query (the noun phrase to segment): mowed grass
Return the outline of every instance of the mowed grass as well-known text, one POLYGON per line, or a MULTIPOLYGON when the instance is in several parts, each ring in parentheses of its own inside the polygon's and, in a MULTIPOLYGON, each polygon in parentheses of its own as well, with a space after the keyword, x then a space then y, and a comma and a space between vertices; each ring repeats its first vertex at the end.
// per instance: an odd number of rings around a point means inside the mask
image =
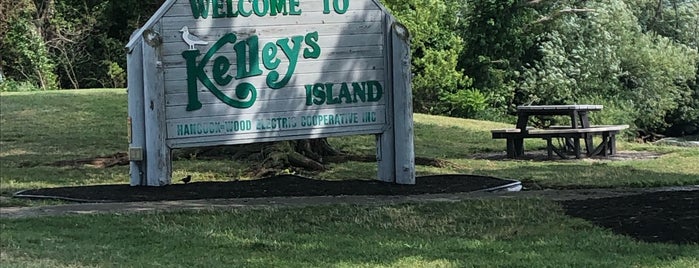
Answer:
MULTIPOLYGON (((124 184, 129 182, 127 166, 102 169, 87 166, 54 166, 54 162, 110 155, 127 150, 127 106, 126 89, 100 89, 96 90, 60 91, 20 93, 0 93, 0 100, 0 196, 7 197, 17 191, 30 188, 104 184, 124 184)), ((646 145, 619 141, 619 149, 657 152, 663 155, 656 159, 617 161, 583 160, 536 161, 528 160, 489 160, 481 156, 488 154, 504 155, 505 140, 491 140, 489 129, 511 127, 511 125, 500 123, 415 114, 415 147, 417 156, 442 159, 454 163, 448 168, 417 166, 418 175, 453 173, 484 175, 534 182, 543 187, 637 187, 691 185, 699 184, 699 153, 697 148, 646 145)), ((247 169, 250 163, 229 161, 199 160, 174 161, 174 179, 191 173, 199 181, 222 181, 234 179, 250 179, 247 169)), ((373 179, 378 171, 376 163, 348 162, 330 165, 329 171, 312 175, 317 178, 333 180, 352 179, 373 179)), ((331 142, 339 149, 352 153, 373 155, 376 149, 374 136, 355 136, 332 138, 331 142)), ((540 140, 526 140, 527 151, 544 148, 544 142, 540 140)), ((27 202, 2 198, 0 206, 23 205, 27 202)))
MULTIPOLYGON (((235 209, 228 211, 186 212, 48 217, 0 221, 0 267, 699 267, 699 245, 678 245, 640 242, 595 226, 583 220, 566 216, 558 203, 535 199, 511 199, 507 200, 477 200, 384 206, 324 205, 301 208, 235 209)), ((76 185, 128 183, 128 168, 60 167, 49 165, 57 161, 107 155, 126 151, 126 91, 121 89, 26 93, 0 93, 0 206, 40 206, 48 203, 10 199, 11 194, 22 189, 76 185)), ((507 124, 415 114, 416 155, 447 160, 455 165, 447 168, 417 166, 418 174, 462 173, 494 176, 535 182, 543 187, 642 187, 699 184, 699 150, 695 149, 619 142, 620 149, 663 153, 658 159, 618 161, 579 160, 559 161, 491 160, 473 157, 478 154, 504 153, 504 141, 490 139, 489 129, 508 127, 507 124)), ((244 171, 248 163, 224 161, 191 160, 174 162, 175 177, 190 173, 200 180, 249 179, 244 171)), ((376 175, 376 163, 331 164, 331 170, 314 176, 325 179, 370 179, 376 175)), ((330 139, 335 146, 348 152, 370 154, 375 152, 374 137, 362 136, 330 139)), ((527 141, 527 150, 543 148, 543 141, 527 141)))
POLYGON ((351 206, 345 205, 247 210, 116 215, 52 217, 4 221, 1 225, 0 240, 3 267, 648 267, 697 267, 699 263, 699 246, 642 243, 593 226, 583 220, 566 217, 558 205, 549 201, 526 199, 508 200, 477 200, 452 203, 433 203, 384 206, 351 206))

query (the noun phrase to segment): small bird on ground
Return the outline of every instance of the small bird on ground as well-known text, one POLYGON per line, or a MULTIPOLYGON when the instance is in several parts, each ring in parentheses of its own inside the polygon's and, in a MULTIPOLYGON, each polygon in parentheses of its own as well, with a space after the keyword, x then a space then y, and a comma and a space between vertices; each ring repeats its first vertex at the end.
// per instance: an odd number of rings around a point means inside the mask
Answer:
POLYGON ((200 39, 196 36, 189 33, 189 30, 187 26, 183 26, 180 31, 181 33, 182 31, 182 39, 186 42, 189 47, 189 50, 195 50, 195 45, 206 45, 209 43, 200 39))
POLYGON ((191 175, 187 175, 187 176, 181 179, 181 181, 185 184, 189 183, 191 180, 191 175))

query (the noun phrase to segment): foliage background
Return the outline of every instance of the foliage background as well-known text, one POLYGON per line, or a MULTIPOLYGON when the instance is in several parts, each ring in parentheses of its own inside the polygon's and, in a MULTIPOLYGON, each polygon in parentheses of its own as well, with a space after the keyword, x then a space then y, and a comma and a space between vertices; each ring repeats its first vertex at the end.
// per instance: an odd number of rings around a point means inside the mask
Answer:
MULTIPOLYGON (((631 124, 640 136, 656 133, 668 135, 687 135, 699 132, 699 0, 382 0, 394 15, 411 30, 412 38, 414 103, 416 112, 511 122, 514 109, 517 105, 590 103, 606 105, 603 113, 595 113, 593 120, 595 124, 631 124)), ((132 32, 146 21, 164 1, 157 0, 17 0, 0 1, 0 91, 50 90, 64 88, 124 87, 126 82, 124 46, 132 32)))

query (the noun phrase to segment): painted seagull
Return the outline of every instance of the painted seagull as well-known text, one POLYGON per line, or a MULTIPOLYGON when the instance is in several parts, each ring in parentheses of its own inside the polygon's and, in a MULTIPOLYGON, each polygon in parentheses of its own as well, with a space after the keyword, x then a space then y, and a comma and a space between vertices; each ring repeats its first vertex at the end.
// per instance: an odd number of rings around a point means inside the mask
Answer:
POLYGON ((189 50, 195 50, 195 45, 206 45, 209 43, 207 42, 202 40, 197 37, 197 36, 190 34, 187 26, 183 26, 180 32, 182 32, 182 38, 187 44, 189 46, 189 50))

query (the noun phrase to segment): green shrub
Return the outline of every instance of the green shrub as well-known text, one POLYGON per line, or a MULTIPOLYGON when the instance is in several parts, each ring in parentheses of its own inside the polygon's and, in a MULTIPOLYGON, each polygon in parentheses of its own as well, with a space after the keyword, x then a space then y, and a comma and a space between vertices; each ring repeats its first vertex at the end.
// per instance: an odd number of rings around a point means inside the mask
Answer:
POLYGON ((455 93, 446 93, 441 99, 446 107, 446 114, 451 116, 467 118, 478 118, 481 113, 488 107, 488 97, 476 89, 459 90, 455 93))
POLYGON ((7 79, 5 80, 0 81, 0 92, 20 92, 35 91, 39 91, 40 89, 38 88, 32 83, 28 81, 22 81, 20 82, 16 81, 7 79))

